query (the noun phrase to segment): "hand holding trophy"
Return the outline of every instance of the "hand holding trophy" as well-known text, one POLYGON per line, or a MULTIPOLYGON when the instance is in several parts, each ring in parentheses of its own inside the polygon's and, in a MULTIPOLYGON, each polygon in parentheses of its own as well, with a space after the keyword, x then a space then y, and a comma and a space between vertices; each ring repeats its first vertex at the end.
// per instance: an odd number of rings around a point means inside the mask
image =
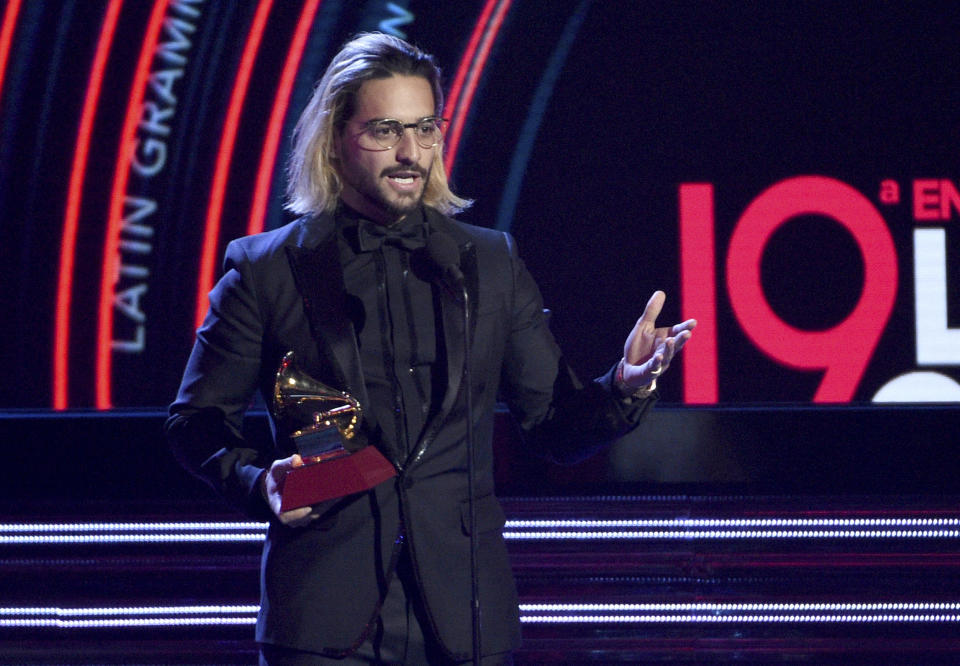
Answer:
POLYGON ((396 475, 395 467, 372 445, 358 445, 356 436, 362 417, 362 408, 357 399, 348 393, 328 386, 308 375, 294 364, 294 354, 291 350, 284 357, 278 369, 274 390, 272 413, 276 421, 278 438, 286 437, 292 440, 303 463, 287 471, 281 487, 281 511, 287 511, 366 490, 396 475))

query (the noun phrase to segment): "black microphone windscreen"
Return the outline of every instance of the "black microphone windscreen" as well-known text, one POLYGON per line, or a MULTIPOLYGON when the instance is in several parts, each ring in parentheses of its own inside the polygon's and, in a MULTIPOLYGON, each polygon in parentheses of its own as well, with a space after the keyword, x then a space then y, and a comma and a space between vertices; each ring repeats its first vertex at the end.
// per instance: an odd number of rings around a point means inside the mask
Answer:
POLYGON ((432 263, 442 269, 455 268, 459 266, 460 258, 459 250, 454 240, 449 234, 442 232, 435 232, 428 237, 426 244, 426 249, 427 255, 432 263))

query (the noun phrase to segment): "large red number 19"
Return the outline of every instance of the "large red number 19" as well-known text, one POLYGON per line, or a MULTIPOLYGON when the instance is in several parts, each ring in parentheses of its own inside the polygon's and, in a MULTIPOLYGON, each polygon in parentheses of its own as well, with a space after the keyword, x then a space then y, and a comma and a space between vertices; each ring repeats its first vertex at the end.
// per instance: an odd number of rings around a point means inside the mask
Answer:
MULTIPOLYGON (((802 176, 781 181, 764 191, 748 206, 735 227, 727 250, 726 283, 732 309, 743 331, 756 347, 785 366, 806 370, 826 370, 814 397, 813 402, 850 402, 890 316, 897 293, 898 273, 895 247, 886 224, 871 202, 856 190, 840 181, 820 176, 802 176), (864 281, 857 307, 840 323, 824 332, 798 329, 781 320, 767 303, 761 280, 761 265, 764 249, 772 234, 792 217, 811 214, 829 217, 845 227, 855 239, 864 260, 864 281)), ((684 398, 686 403, 713 403, 718 401, 715 260, 712 184, 682 184, 679 191, 683 317, 697 317, 701 322, 697 334, 684 353, 684 398)))

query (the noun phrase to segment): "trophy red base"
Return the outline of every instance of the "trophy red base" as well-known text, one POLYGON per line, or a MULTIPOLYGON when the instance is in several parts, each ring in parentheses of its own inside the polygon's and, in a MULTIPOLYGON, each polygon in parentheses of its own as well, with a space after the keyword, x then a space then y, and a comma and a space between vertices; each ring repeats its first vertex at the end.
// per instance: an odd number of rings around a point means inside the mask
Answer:
POLYGON ((315 463, 310 463, 292 469, 286 474, 281 494, 281 511, 286 511, 368 490, 376 485, 396 476, 396 468, 373 446, 369 445, 354 453, 315 463))

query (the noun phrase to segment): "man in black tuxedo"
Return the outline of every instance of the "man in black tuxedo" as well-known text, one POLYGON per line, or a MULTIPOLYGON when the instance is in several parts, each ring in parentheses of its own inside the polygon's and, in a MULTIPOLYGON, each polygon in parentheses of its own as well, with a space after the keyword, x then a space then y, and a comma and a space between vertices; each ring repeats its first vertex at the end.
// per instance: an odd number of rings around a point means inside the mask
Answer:
POLYGON ((460 663, 471 659, 471 599, 466 420, 472 419, 475 442, 475 504, 483 663, 509 663, 519 640, 517 597, 502 534, 504 515, 494 494, 491 442, 494 409, 498 394, 506 401, 530 444, 558 459, 572 460, 633 429, 655 400, 655 381, 690 336, 694 320, 666 328, 654 327, 665 296, 655 292, 627 340, 622 360, 601 378, 582 386, 568 369, 548 329, 540 295, 509 234, 463 224, 449 217, 471 203, 450 192, 441 159, 443 121, 439 72, 431 57, 397 38, 370 33, 350 41, 332 61, 297 126, 289 169, 288 208, 302 217, 280 229, 232 241, 226 252, 224 275, 210 294, 210 309, 196 341, 165 430, 181 464, 251 515, 270 521, 261 569, 261 609, 256 632, 262 663, 460 663), (302 462, 288 438, 278 436, 273 444, 247 442, 240 436, 243 413, 258 387, 269 403, 280 360, 291 349, 303 371, 322 382, 355 395, 365 410, 359 438, 375 447, 394 465, 398 476, 364 492, 289 511, 280 511, 284 475, 302 462), (463 303, 424 251, 434 233, 446 238, 468 294, 471 350, 465 349, 463 303), (469 352, 472 413, 466 412, 464 364, 469 352))

